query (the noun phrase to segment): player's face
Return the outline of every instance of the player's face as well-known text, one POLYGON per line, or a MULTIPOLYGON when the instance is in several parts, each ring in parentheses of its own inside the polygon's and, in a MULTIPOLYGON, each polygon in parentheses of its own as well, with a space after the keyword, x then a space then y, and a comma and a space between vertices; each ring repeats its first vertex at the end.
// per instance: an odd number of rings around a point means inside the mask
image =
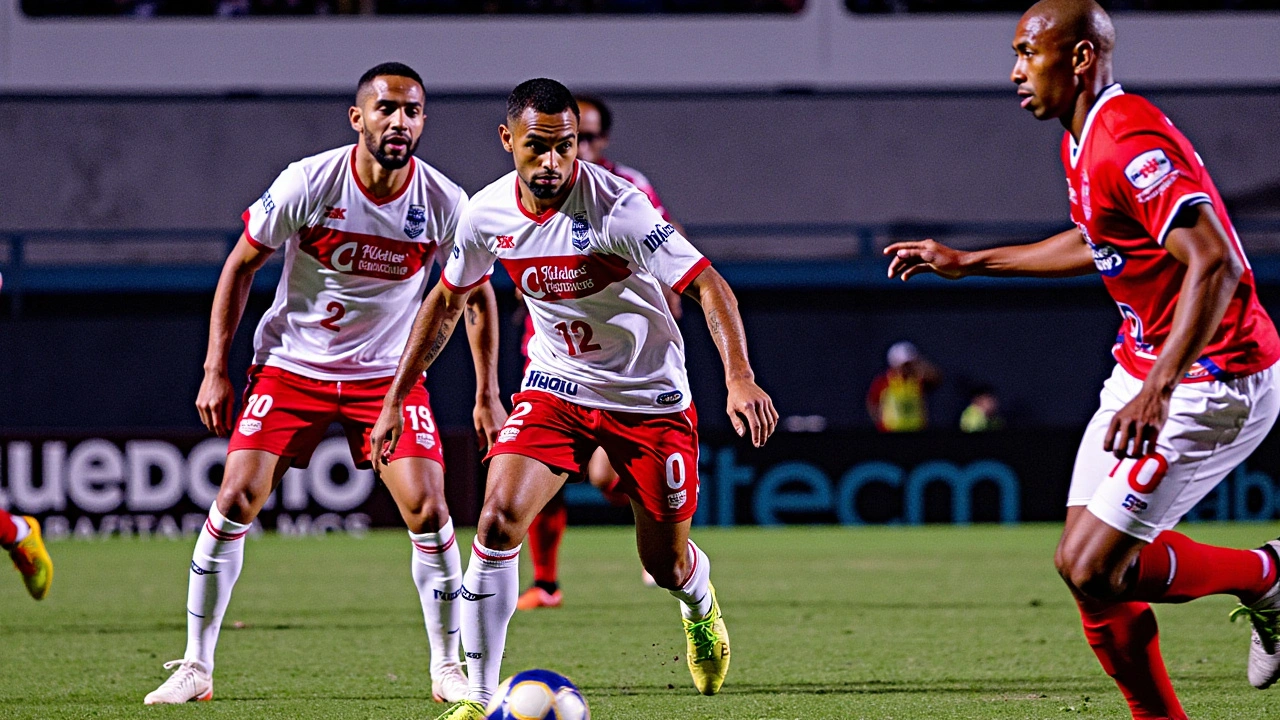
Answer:
POLYGON ((416 149, 424 127, 423 94, 421 86, 409 78, 394 76, 381 76, 374 79, 360 106, 352 109, 352 122, 360 134, 365 148, 384 169, 393 170, 405 167, 416 149))
POLYGON ((1074 110, 1077 81, 1070 50, 1048 20, 1038 15, 1023 16, 1018 26, 1013 43, 1016 60, 1010 79, 1016 84, 1022 107, 1041 120, 1068 117, 1074 110))
POLYGON ((513 154, 516 169, 521 180, 535 197, 543 200, 557 197, 572 177, 573 165, 578 156, 578 119, 570 109, 555 115, 540 113, 528 107, 521 116, 510 121, 510 126, 501 126, 500 131, 505 149, 513 154))
POLYGON ((609 143, 608 138, 602 134, 602 124, 599 110, 594 105, 584 102, 579 102, 581 116, 578 133, 578 158, 588 162, 599 162, 604 156, 604 152, 609 143))

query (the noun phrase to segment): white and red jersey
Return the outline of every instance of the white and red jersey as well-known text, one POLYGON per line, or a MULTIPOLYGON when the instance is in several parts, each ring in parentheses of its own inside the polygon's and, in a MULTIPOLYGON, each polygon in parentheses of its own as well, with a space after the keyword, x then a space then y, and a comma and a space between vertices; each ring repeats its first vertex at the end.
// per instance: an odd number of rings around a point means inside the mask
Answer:
POLYGON ((632 167, 613 162, 607 159, 601 158, 598 164, 618 176, 628 181, 647 196, 654 207, 664 219, 670 222, 671 218, 655 189, 647 177, 632 167))
POLYGON ((1280 342, 1274 324, 1258 300, 1254 276, 1224 204, 1199 155, 1181 132, 1152 103, 1112 85, 1097 99, 1087 118, 1078 144, 1069 132, 1064 134, 1061 151, 1068 182, 1071 215, 1093 250, 1095 263, 1123 318, 1113 353, 1123 369, 1139 379, 1145 379, 1169 335, 1186 269, 1163 245, 1178 210, 1192 204, 1210 204, 1246 268, 1217 331, 1184 379, 1184 383, 1248 375, 1268 368, 1280 358, 1280 342))
POLYGON ((355 380, 393 376, 428 281, 433 257, 447 258, 467 197, 465 192, 436 169, 414 158, 410 162, 410 179, 393 195, 377 199, 363 186, 355 170, 354 144, 304 159, 288 166, 258 201, 243 213, 246 238, 257 247, 273 250, 285 246, 284 266, 273 304, 260 321, 254 337, 255 363, 278 367, 316 380, 355 380))
POLYGON ((470 201, 442 277, 451 290, 465 289, 483 281, 495 261, 500 261, 522 291, 536 329, 528 348, 529 362, 523 384, 525 390, 544 390, 586 407, 645 413, 668 413, 685 410, 691 404, 683 341, 665 300, 661 283, 681 292, 710 263, 658 213, 645 193, 596 164, 577 162, 567 197, 560 207, 535 216, 520 205, 517 173, 510 173, 477 193, 470 201))

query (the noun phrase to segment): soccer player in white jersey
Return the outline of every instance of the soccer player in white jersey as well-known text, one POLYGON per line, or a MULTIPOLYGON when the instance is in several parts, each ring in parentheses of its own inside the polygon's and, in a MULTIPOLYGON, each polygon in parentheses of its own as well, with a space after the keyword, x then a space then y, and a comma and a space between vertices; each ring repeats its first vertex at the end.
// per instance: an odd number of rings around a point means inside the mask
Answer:
MULTIPOLYGON (((230 435, 224 480, 197 542, 191 565, 187 606, 188 640, 184 658, 165 665, 178 669, 144 701, 151 705, 211 699, 214 653, 220 626, 243 562, 244 536, 288 468, 305 467, 331 422, 343 425, 357 467, 370 467, 369 436, 408 335, 412 317, 425 291, 432 259, 448 257, 467 198, 462 189, 413 155, 424 128, 422 79, 406 65, 389 63, 374 67, 361 78, 349 119, 359 142, 292 163, 244 214, 245 230, 224 267, 214 298, 204 378, 196 404, 205 425, 218 436, 230 435), (286 256, 274 303, 259 322, 254 339, 255 355, 240 417, 233 419, 233 390, 228 378, 228 353, 256 271, 281 246, 286 256)), ((404 383, 412 435, 378 468, 409 529, 412 551, 411 574, 419 592, 430 647, 433 696, 439 701, 457 700, 468 687, 458 659, 458 610, 461 565, 443 492, 444 472, 439 436, 420 376, 404 383)), ((478 385, 475 421, 483 442, 490 444, 505 416, 496 388, 496 301, 483 279, 465 300, 478 385)))
POLYGON ((452 332, 467 293, 499 260, 521 288, 537 328, 529 350, 530 363, 512 411, 491 452, 486 497, 462 590, 462 631, 471 687, 467 697, 440 717, 452 720, 480 720, 498 682, 506 632, 519 595, 518 554, 530 521, 571 475, 582 473, 596 447, 604 447, 634 508, 640 561, 658 582, 679 600, 687 638, 688 664, 699 692, 718 693, 729 665, 729 637, 709 578, 710 560, 688 537, 697 501, 698 442, 681 337, 661 291, 664 283, 700 303, 726 368, 729 416, 737 432, 762 446, 775 428, 778 416, 769 397, 754 381, 734 294, 705 258, 662 218, 642 191, 601 167, 577 161, 578 108, 570 92, 557 81, 535 78, 516 87, 508 98, 507 123, 499 129, 503 147, 514 155, 516 170, 477 193, 467 208, 441 282, 424 301, 372 437, 375 450, 404 443, 402 407, 416 377, 436 357, 452 332))

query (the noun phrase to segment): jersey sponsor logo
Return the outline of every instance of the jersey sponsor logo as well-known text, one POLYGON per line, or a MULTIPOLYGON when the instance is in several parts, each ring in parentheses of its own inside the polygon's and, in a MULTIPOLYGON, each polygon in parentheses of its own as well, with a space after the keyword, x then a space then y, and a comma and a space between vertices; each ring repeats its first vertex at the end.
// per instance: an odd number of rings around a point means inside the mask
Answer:
POLYGON ((661 394, 655 400, 658 405, 673 405, 679 403, 683 397, 683 393, 680 391, 673 391, 661 394))
POLYGON ((1079 205, 1079 198, 1077 193, 1074 187, 1070 184, 1070 180, 1068 177, 1068 190, 1069 200, 1070 204, 1075 205, 1079 205))
POLYGON ((590 245, 590 228, 586 219, 586 213, 580 211, 573 214, 571 230, 572 238, 571 242, 574 247, 579 250, 584 250, 590 245))
POLYGON ((654 230, 646 234, 643 239, 643 243, 650 252, 654 252, 663 244, 676 232, 672 224, 656 224, 654 230))
POLYGON ((497 249, 515 249, 515 241, 514 236, 508 235, 496 235, 495 240, 497 249))
POLYGON ((516 427, 505 427, 500 432, 497 441, 499 443, 514 441, 518 436, 522 428, 516 427))
POLYGON ((1131 160, 1125 168, 1125 176, 1134 187, 1141 190, 1151 187, 1173 171, 1172 163, 1162 149, 1154 149, 1140 154, 1131 160))
POLYGON ((1118 302, 1117 306, 1127 326, 1127 335, 1133 342, 1135 350, 1145 353, 1151 353, 1155 350, 1152 344, 1145 342, 1143 322, 1133 307, 1125 303, 1118 302))
POLYGON ((526 377, 523 385, 524 389, 534 389, 545 390, 571 396, 577 396, 579 389, 579 384, 549 374, 542 371, 534 370, 526 377))
POLYGON ((254 434, 262 429, 262 423, 260 420, 252 419, 244 419, 240 421, 238 428, 241 434, 247 436, 254 434))
POLYGON ((631 273, 627 266, 627 261, 618 256, 592 253, 587 255, 525 258, 502 258, 502 263, 511 277, 516 279, 522 291, 531 298, 546 301, 568 300, 586 297, 601 291, 613 283, 626 279, 631 273))
POLYGON ((1107 244, 1091 245, 1094 263, 1100 273, 1106 277, 1115 277, 1123 271, 1126 261, 1124 257, 1114 246, 1107 244))
POLYGON ((269 190, 264 192, 260 199, 260 202, 263 208, 265 214, 270 214, 276 207, 269 190))
MULTIPOLYGON (((461 589, 451 592, 446 592, 436 589, 432 590, 434 600, 441 601, 451 601, 456 599, 461 594, 461 589)), ((449 632, 452 635, 457 630, 449 632)))
POLYGON ((209 574, 219 574, 221 570, 207 570, 198 566, 194 560, 191 563, 191 571, 197 575, 203 576, 209 574))
POLYGON ((416 435, 416 442, 425 449, 429 450, 435 447, 436 442, 433 434, 429 432, 418 432, 416 435))
POLYGON ((337 220, 345 220, 347 209, 333 206, 325 206, 325 215, 326 219, 337 220))
POLYGON ((1087 170, 1082 173, 1081 180, 1081 205, 1086 222, 1092 218, 1090 182, 1087 170))
POLYGON ((406 215, 405 222, 403 230, 409 238, 415 239, 422 234, 425 228, 425 205, 410 205, 406 215))
POLYGON ((325 267, 346 274, 392 280, 403 280, 413 276, 429 261, 434 250, 434 245, 429 243, 412 243, 376 236, 349 232, 321 226, 304 229, 300 234, 300 250, 315 258, 325 267))

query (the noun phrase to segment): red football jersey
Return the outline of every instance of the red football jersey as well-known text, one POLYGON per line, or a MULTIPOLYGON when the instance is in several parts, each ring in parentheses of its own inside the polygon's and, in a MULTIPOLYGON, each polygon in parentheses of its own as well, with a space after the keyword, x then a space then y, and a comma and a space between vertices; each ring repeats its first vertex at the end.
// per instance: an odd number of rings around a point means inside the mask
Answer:
POLYGON ((1120 309, 1122 323, 1113 352, 1120 365, 1133 376, 1145 379, 1169 335, 1186 267, 1164 248, 1164 242, 1177 211, 1190 204, 1210 203, 1246 268, 1219 328, 1185 377, 1184 383, 1252 374, 1272 366, 1280 356, 1280 342, 1274 324, 1257 299, 1255 278, 1222 200, 1200 158, 1186 137, 1150 102, 1112 85, 1098 98, 1087 118, 1078 144, 1069 132, 1064 134, 1061 151, 1068 182, 1071 215, 1093 251, 1094 260, 1108 290, 1120 309))

